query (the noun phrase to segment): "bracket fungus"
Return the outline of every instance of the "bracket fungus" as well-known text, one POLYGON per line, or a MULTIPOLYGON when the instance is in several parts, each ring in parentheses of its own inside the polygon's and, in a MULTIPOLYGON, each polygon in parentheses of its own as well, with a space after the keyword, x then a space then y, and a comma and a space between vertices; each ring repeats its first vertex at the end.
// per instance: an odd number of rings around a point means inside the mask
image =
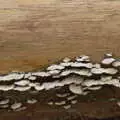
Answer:
POLYGON ((70 109, 72 104, 76 104, 78 101, 79 96, 86 96, 92 92, 97 90, 97 91, 101 89, 106 86, 113 86, 119 88, 120 88, 120 77, 119 75, 120 71, 119 66, 120 68, 120 63, 119 59, 113 58, 112 54, 107 54, 101 62, 97 63, 92 62, 89 56, 84 55, 77 57, 74 59, 67 58, 67 57, 58 63, 57 64, 53 64, 43 70, 41 70, 30 72, 13 72, 8 74, 2 75, 0 75, 0 92, 2 92, 5 94, 1 94, 0 103, 0 108, 9 108, 10 105, 12 110, 22 110, 22 105, 25 101, 29 104, 33 104, 41 100, 41 98, 44 98, 45 102, 49 105, 55 105, 61 107, 65 109, 70 109), (18 99, 19 103, 10 104, 17 99, 18 99), (49 102, 47 102, 51 99, 53 99, 49 102), (32 98, 33 99, 28 99, 28 98, 32 98), (30 91, 34 91, 33 93, 30 91), (9 98, 10 96, 10 99, 6 99, 9 98), (11 96, 9 95, 12 94, 11 96), (53 96, 50 95, 52 94, 53 96))

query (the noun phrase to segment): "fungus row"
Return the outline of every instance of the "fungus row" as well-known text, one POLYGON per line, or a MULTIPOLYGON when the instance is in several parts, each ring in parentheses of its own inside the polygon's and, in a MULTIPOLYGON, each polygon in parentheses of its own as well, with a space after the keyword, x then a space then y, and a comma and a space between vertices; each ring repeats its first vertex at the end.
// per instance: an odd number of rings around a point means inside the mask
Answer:
MULTIPOLYGON (((75 58, 75 59, 66 58, 64 59, 60 62, 56 64, 52 64, 42 71, 38 71, 28 72, 27 73, 23 72, 13 72, 5 75, 1 75, 0 78, 0 91, 8 92, 9 91, 28 92, 32 90, 39 92, 45 90, 43 91, 48 91, 54 89, 56 92, 56 89, 60 87, 60 90, 66 85, 69 92, 69 94, 80 95, 85 95, 89 94, 89 91, 99 90, 100 89, 105 85, 111 85, 120 88, 120 84, 119 80, 120 78, 119 74, 120 60, 115 58, 110 54, 106 54, 103 60, 102 59, 100 63, 92 63, 90 57, 88 56, 83 55, 75 58)), ((64 104, 67 102, 63 100, 62 101, 53 103, 52 101, 47 103, 50 105, 56 105, 60 106, 63 105, 65 109, 71 108, 70 107, 70 105, 73 104, 77 103, 77 99, 67 98, 67 101, 71 100, 71 104, 64 104)), ((22 104, 23 103, 14 103, 11 107, 11 109, 16 109, 21 108, 22 104)), ((8 99, 5 100, 1 100, 0 103, 0 107, 5 108, 7 107, 6 103, 8 99)), ((65 93, 63 94, 57 94, 58 99, 59 98, 64 98, 68 97, 68 93, 63 92, 65 93)), ((27 100, 27 103, 32 104, 37 102, 36 98, 31 100, 27 100)))

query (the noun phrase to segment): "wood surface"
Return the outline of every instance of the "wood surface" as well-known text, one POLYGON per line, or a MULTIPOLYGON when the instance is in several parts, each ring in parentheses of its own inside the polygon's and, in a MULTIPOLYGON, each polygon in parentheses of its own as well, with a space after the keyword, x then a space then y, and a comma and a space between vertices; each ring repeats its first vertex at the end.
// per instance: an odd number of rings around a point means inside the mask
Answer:
POLYGON ((41 67, 47 64, 58 60, 66 56, 71 57, 77 56, 83 54, 90 55, 94 61, 99 61, 104 54, 111 52, 119 57, 120 53, 120 0, 0 0, 0 63, 1 65, 0 70, 0 74, 12 71, 30 71, 41 67))

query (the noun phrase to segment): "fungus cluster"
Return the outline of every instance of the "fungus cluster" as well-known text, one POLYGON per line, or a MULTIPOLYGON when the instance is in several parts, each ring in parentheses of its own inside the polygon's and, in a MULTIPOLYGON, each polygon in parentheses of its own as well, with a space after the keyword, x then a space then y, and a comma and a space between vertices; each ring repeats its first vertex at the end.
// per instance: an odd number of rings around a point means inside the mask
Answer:
MULTIPOLYGON (((5 93, 9 91, 11 91, 11 95, 13 91, 29 93, 31 94, 36 92, 36 94, 42 94, 41 90, 42 91, 46 92, 54 90, 56 94, 56 98, 60 98, 59 101, 48 101, 47 104, 50 105, 61 106, 66 109, 70 108, 72 104, 76 104, 78 102, 76 98, 81 95, 86 95, 90 93, 92 91, 100 90, 105 85, 109 85, 113 86, 118 87, 120 88, 120 81, 119 83, 120 75, 120 61, 118 58, 114 58, 111 54, 106 54, 103 60, 102 59, 100 63, 93 63, 90 58, 89 56, 84 55, 74 58, 76 59, 65 58, 60 62, 56 64, 53 64, 49 66, 45 69, 41 71, 40 70, 26 73, 24 72, 13 72, 5 75, 1 75, 0 78, 0 91, 4 92, 5 93), (60 92, 62 90, 64 89, 65 86, 67 89, 67 93, 65 90, 63 94, 57 93, 58 88, 60 92)), ((22 102, 14 100, 14 97, 12 98, 13 104, 7 95, 1 95, 0 98, 0 108, 9 108, 13 110, 22 110, 26 107, 22 106, 22 102)), ((37 102, 39 100, 33 99, 29 99, 28 100, 26 96, 26 103, 29 104, 33 104, 37 102)))

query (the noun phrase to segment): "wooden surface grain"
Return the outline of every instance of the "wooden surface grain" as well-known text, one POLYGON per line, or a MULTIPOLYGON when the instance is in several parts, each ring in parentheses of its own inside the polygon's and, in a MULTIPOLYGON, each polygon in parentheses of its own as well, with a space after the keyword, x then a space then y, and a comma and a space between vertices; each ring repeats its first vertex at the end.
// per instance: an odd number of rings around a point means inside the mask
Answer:
POLYGON ((94 61, 100 60, 104 53, 112 52, 119 57, 120 53, 120 1, 118 0, 8 0, 6 1, 0 0, 0 62, 1 66, 0 69, 0 73, 9 72, 13 70, 23 71, 27 71, 35 69, 52 62, 60 59, 66 56, 74 57, 82 54, 86 54, 91 56, 94 61))

